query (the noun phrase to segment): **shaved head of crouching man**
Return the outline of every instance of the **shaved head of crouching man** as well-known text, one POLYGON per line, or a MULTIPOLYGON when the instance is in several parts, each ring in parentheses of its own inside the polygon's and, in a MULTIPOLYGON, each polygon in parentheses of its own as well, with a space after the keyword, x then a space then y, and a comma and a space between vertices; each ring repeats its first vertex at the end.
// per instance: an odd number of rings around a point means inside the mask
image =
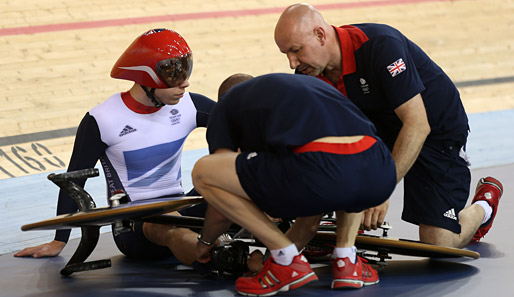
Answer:
POLYGON ((236 73, 226 78, 221 84, 218 91, 218 99, 226 92, 231 88, 236 85, 242 82, 249 80, 253 78, 253 76, 247 74, 241 73, 236 73))

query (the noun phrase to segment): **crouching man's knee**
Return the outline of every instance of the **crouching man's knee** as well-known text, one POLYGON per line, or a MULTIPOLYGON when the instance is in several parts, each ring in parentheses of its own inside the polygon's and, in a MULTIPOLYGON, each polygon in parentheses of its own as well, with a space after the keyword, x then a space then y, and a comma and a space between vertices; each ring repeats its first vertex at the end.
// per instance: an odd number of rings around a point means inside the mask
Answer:
POLYGON ((209 170, 209 162, 207 159, 211 156, 204 156, 197 161, 192 171, 192 178, 193 184, 195 189, 200 193, 208 187, 209 174, 212 173, 212 170, 209 170))

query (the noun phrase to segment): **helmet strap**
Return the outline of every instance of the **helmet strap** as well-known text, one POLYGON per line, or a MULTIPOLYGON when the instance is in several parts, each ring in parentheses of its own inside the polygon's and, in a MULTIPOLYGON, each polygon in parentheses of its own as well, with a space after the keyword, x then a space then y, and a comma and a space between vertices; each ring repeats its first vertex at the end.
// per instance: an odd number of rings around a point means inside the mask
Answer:
POLYGON ((155 108, 159 108, 164 106, 166 104, 164 104, 160 102, 156 99, 154 94, 155 90, 155 88, 151 88, 149 91, 146 87, 141 85, 142 88, 145 92, 148 97, 149 97, 155 108))

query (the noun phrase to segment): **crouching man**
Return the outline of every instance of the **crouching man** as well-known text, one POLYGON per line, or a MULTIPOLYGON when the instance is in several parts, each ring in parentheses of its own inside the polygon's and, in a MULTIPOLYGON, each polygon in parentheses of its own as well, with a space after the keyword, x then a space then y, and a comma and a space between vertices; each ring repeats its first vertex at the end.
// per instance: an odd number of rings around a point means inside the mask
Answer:
MULTIPOLYGON (((315 221, 324 213, 337 211, 337 239, 333 262, 333 289, 364 286, 378 283, 379 279, 376 271, 356 256, 355 241, 361 220, 361 211, 383 203, 393 191, 396 183, 394 162, 388 149, 376 135, 374 126, 355 105, 334 88, 314 77, 286 74, 270 74, 253 78, 243 75, 235 75, 226 80, 219 89, 229 89, 219 100, 210 117, 207 132, 210 154, 197 162, 193 170, 193 184, 209 204, 203 228, 196 247, 198 262, 207 262, 214 242, 233 222, 248 230, 269 249, 271 256, 265 261, 263 269, 256 275, 239 277, 236 282, 236 292, 245 295, 273 295, 279 292, 297 288, 318 279, 305 257, 298 252, 298 248, 309 240, 306 235, 290 234, 286 237, 268 217, 297 217, 296 224, 315 221), (288 238, 301 238, 301 244, 288 238)), ((310 231, 306 231, 309 238, 314 234, 310 231)), ((293 226, 292 230, 302 230, 293 226)))

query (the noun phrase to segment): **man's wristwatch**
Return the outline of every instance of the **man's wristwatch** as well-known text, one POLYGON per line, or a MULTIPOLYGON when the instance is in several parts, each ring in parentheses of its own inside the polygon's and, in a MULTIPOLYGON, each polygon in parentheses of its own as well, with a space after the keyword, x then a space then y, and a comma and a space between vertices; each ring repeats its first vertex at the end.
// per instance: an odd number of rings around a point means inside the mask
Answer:
POLYGON ((213 242, 208 242, 202 239, 202 234, 199 234, 197 238, 198 240, 198 241, 207 246, 211 246, 215 243, 213 242))

